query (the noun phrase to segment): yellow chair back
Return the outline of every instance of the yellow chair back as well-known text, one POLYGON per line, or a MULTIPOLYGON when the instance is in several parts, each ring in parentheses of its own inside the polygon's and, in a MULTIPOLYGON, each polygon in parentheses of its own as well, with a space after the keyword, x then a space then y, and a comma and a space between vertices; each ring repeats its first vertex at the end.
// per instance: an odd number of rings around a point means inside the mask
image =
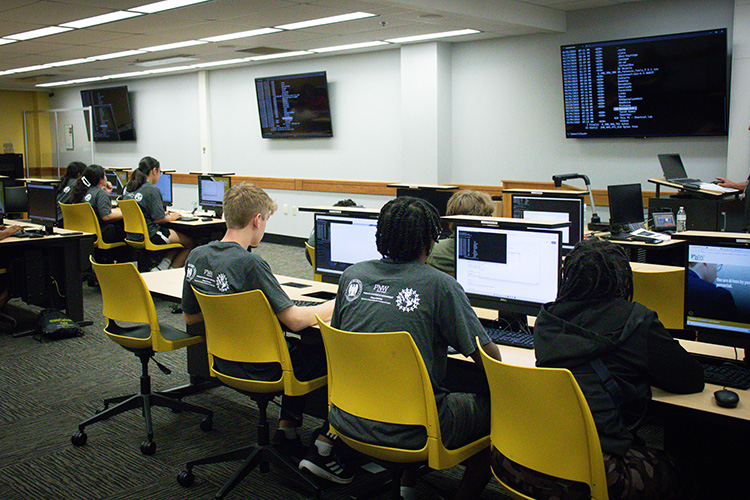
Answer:
MULTIPOLYGON (((608 500, 607 486, 601 447, 594 421, 584 396, 571 372, 565 369, 523 367, 506 364, 491 358, 480 348, 491 394, 491 443, 507 458, 526 467, 552 476, 585 483, 590 486, 593 500, 608 500)), ((516 498, 529 499, 526 495, 513 489, 500 481, 504 488, 516 498)))
MULTIPOLYGON (((312 264, 314 270, 315 268, 315 247, 312 246, 305 242, 305 247, 312 264)), ((322 282, 322 274, 313 272, 314 281, 322 282)))
POLYGON ((90 203, 85 203, 68 204, 60 203, 63 219, 65 229, 69 229, 75 231, 79 231, 96 235, 95 245, 97 248, 105 250, 117 247, 124 246, 124 242, 105 243, 102 238, 100 223, 90 203))
POLYGON ((169 351, 204 341, 201 337, 190 337, 174 341, 166 339, 162 336, 153 300, 147 286, 134 264, 130 262, 114 264, 98 264, 91 259, 91 263, 99 283, 102 295, 103 305, 103 315, 110 321, 146 324, 150 327, 150 334, 147 338, 127 337, 127 330, 121 331, 107 325, 105 332, 113 341, 127 348, 136 348, 140 349, 150 347, 155 351, 169 351))
POLYGON ((421 450, 407 450, 366 443, 349 436, 338 433, 342 440, 351 447, 371 457, 398 463, 410 463, 426 461, 432 469, 444 469, 459 463, 488 445, 488 438, 483 438, 457 450, 447 450, 442 442, 434 393, 427 369, 417 347, 408 332, 366 333, 346 332, 332 327, 318 318, 326 350, 328 374, 329 403, 346 412, 358 417, 386 423, 423 426, 427 433, 427 442, 421 450))
POLYGON ((675 329, 682 329, 684 321, 684 301, 685 269, 670 267, 663 270, 664 266, 652 266, 640 264, 633 267, 633 301, 640 303, 657 312, 660 320, 666 328, 675 329))
POLYGON ((326 376, 309 381, 299 381, 294 375, 291 361, 284 334, 277 318, 262 291, 256 290, 232 294, 218 295, 206 295, 194 289, 205 322, 206 340, 211 375, 216 377, 228 386, 249 392, 258 392, 262 393, 283 391, 286 395, 303 395, 326 384, 326 376), (277 362, 282 366, 282 377, 276 381, 256 381, 233 377, 214 370, 214 356, 229 361, 244 363, 257 363, 277 362))
POLYGON ((142 249, 149 251, 156 251, 174 248, 182 248, 181 243, 157 244, 152 243, 149 237, 148 229, 146 221, 142 211, 136 200, 132 199, 126 200, 119 200, 118 205, 122 212, 124 223, 124 229, 126 233, 126 238, 125 242, 133 248, 142 249), (143 241, 129 240, 127 234, 139 234, 143 236, 143 241))

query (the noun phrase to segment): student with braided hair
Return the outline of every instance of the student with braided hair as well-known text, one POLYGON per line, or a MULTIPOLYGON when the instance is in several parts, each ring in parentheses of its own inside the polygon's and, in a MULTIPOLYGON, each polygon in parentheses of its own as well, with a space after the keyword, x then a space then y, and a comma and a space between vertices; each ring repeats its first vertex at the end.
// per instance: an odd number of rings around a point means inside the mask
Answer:
POLYGON ((103 166, 92 164, 85 169, 70 191, 70 203, 78 203, 87 202, 92 205, 94 211, 99 221, 103 242, 112 243, 123 241, 125 236, 122 213, 119 208, 112 208, 109 196, 112 190, 112 185, 106 179, 103 166))
MULTIPOLYGON (((407 331, 413 338, 424 360, 435 394, 443 442, 450 449, 457 448, 489 433, 489 395, 450 392, 445 385, 448 346, 482 364, 475 340, 477 336, 487 353, 499 360, 500 355, 496 345, 491 342, 461 287, 452 277, 424 263, 438 238, 440 220, 436 209, 424 200, 410 197, 399 197, 387 203, 381 210, 377 225, 376 242, 383 259, 362 262, 349 267, 341 276, 331 324, 336 328, 358 332, 378 332, 407 331)), ((337 430, 368 442, 418 449, 427 441, 424 429, 379 423, 361 419, 332 406, 328 418, 337 430)), ((455 498, 478 498, 490 477, 488 449, 466 461, 466 471, 455 498)), ((414 471, 406 471, 402 479, 402 497, 407 500, 414 497, 414 471)))
MULTIPOLYGON (((626 253, 620 246, 605 240, 591 238, 579 242, 565 260, 557 301, 544 305, 535 322, 534 337, 537 366, 569 369, 575 377, 587 401, 597 428, 602 449, 610 499, 685 499, 696 493, 691 490, 692 481, 686 480, 671 458, 664 452, 646 447, 636 434, 636 427, 645 414, 653 385, 673 393, 701 392, 704 386, 702 366, 671 337, 654 312, 640 304, 632 302, 633 286, 632 273, 626 253)), ((557 498, 566 500, 590 497, 586 485, 541 474, 514 463, 493 449, 492 466, 498 476, 506 479, 524 493, 537 499, 557 498)))

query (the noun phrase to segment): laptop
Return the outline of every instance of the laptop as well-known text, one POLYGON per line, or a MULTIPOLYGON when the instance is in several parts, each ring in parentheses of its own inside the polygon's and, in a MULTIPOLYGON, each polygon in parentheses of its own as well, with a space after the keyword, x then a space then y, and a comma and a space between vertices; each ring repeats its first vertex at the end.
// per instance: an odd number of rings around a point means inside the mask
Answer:
POLYGON ((690 178, 688 177, 679 154, 659 154, 658 157, 665 179, 670 182, 690 187, 698 188, 704 182, 699 179, 690 178))

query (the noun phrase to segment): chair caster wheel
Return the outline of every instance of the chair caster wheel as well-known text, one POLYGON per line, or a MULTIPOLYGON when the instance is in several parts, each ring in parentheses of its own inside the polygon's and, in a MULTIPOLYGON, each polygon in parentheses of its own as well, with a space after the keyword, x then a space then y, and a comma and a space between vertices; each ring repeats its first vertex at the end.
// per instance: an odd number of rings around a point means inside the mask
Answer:
POLYGON ((195 480, 195 476, 192 472, 187 470, 184 470, 179 473, 177 477, 177 481, 181 486, 185 487, 189 487, 193 485, 195 480))
POLYGON ((74 433, 71 437, 71 442, 74 446, 79 447, 85 445, 87 441, 87 434, 84 432, 79 430, 74 433))
POLYGON ((143 454, 149 456, 153 455, 155 453, 156 449, 156 444, 154 441, 148 440, 142 443, 140 448, 142 453, 143 454))
POLYGON ((200 422, 200 429, 205 432, 211 431, 213 427, 213 423, 211 418, 206 418, 200 422))

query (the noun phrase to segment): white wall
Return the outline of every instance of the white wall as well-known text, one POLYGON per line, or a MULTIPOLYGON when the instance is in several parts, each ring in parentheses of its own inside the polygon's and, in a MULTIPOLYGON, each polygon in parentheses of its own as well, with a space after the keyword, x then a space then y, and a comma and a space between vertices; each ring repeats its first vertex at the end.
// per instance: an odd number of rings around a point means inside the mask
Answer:
MULTIPOLYGON (((548 180, 552 174, 577 171, 589 175, 594 189, 617 183, 641 182, 648 188, 647 178, 660 175, 656 154, 673 151, 682 154, 689 174, 705 178, 747 171, 748 145, 747 124, 732 118, 730 137, 645 139, 565 139, 559 48, 562 44, 727 27, 732 41, 735 6, 733 0, 657 0, 570 13, 567 33, 517 37, 422 48, 413 46, 370 53, 319 58, 210 71, 205 81, 210 137, 208 154, 214 171, 232 171, 240 175, 354 180, 458 183, 498 185, 502 179, 548 180), (273 140, 261 139, 254 85, 254 77, 327 70, 335 136, 330 139, 273 140), (417 67, 421 68, 418 79, 430 88, 425 113, 414 108, 414 79, 404 78, 417 67), (728 166, 727 161, 728 142, 740 145, 728 166)), ((134 143, 97 144, 96 162, 106 165, 134 167, 142 156, 151 155, 161 160, 162 166, 184 172, 201 169, 201 132, 198 76, 194 74, 116 82, 130 86, 138 140, 134 143)), ((281 191, 271 192, 280 207, 287 203, 290 214, 277 213, 268 224, 268 232, 307 237, 313 220, 306 214, 292 215, 292 206, 330 204, 346 196, 375 209, 383 205, 387 197, 281 191)), ((50 105, 55 108, 80 106, 80 89, 56 89, 50 105)), ((175 191, 175 207, 190 208, 198 193, 193 186, 179 186, 175 191)), ((733 95, 745 95, 750 69, 733 78, 733 95)), ((750 36, 749 15, 744 13, 744 37, 750 36)), ((738 0, 738 17, 747 9, 748 0, 738 0)))

